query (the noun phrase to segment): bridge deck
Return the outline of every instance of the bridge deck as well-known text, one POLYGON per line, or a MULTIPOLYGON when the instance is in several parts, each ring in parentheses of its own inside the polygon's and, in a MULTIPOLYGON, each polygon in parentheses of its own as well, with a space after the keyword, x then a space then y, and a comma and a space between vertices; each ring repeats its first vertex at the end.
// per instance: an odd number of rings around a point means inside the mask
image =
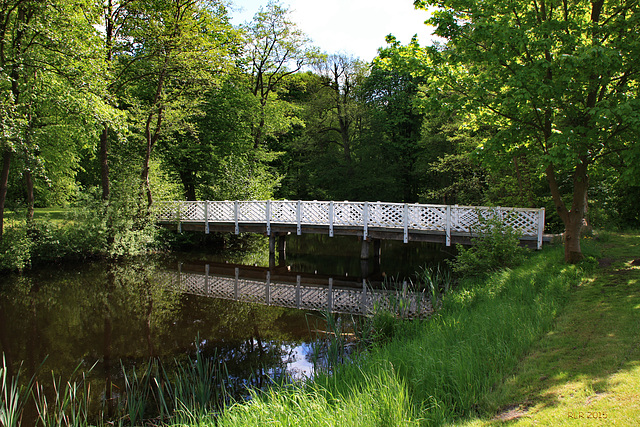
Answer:
POLYGON ((483 219, 498 217, 506 225, 516 230, 520 235, 522 240, 536 243, 539 250, 542 246, 545 214, 544 208, 538 209, 478 207, 463 206, 357 202, 277 201, 177 201, 159 203, 157 219, 159 223, 167 225, 177 224, 178 229, 210 231, 264 233, 268 235, 294 232, 299 235, 303 233, 316 233, 356 235, 365 239, 394 239, 407 241, 420 241, 441 242, 448 246, 454 243, 468 243, 483 219))

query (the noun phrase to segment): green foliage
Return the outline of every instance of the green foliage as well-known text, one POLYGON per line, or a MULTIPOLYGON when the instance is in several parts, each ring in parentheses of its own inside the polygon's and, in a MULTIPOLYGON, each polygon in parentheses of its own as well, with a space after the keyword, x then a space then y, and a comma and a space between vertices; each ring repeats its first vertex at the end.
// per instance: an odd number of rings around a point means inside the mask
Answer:
POLYGON ((30 265, 31 259, 31 254, 33 243, 27 236, 26 227, 22 226, 11 226, 6 229, 0 242, 0 271, 5 270, 21 270, 30 265))
POLYGON ((62 260, 79 260, 95 257, 109 257, 114 258, 136 256, 147 252, 156 245, 156 227, 143 202, 135 196, 123 196, 116 198, 107 206, 90 193, 86 193, 76 202, 77 206, 66 210, 61 219, 53 220, 47 216, 29 221, 14 221, 6 230, 0 245, 0 270, 21 270, 34 264, 62 260))
POLYGON ((640 100, 637 89, 639 72, 637 31, 640 5, 574 0, 564 2, 562 7, 539 7, 526 0, 509 2, 493 1, 478 3, 454 0, 440 1, 414 1, 415 6, 423 8, 437 7, 428 23, 436 27, 435 34, 447 39, 447 44, 431 51, 436 65, 429 69, 437 76, 430 86, 429 95, 447 109, 464 113, 467 127, 478 129, 489 125, 496 131, 480 142, 477 150, 485 162, 498 170, 507 162, 524 157, 527 163, 536 167, 534 174, 517 172, 520 196, 526 196, 525 176, 546 176, 555 208, 570 238, 565 239, 567 261, 580 259, 579 229, 584 213, 590 176, 607 170, 611 173, 611 163, 619 164, 618 174, 626 177, 637 176, 637 162, 628 161, 638 156, 637 135, 640 129, 640 100))
POLYGON ((462 276, 480 276, 506 268, 513 268, 520 264, 525 258, 526 250, 520 246, 519 233, 506 223, 510 212, 495 211, 487 218, 479 217, 479 226, 473 230, 472 246, 466 248, 459 244, 457 245, 458 253, 456 260, 452 263, 454 272, 462 276))

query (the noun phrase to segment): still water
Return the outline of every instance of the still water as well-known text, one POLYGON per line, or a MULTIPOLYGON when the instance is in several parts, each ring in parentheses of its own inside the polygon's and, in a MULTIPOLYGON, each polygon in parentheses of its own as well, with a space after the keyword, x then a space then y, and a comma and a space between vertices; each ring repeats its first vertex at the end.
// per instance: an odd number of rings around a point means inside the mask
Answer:
POLYGON ((0 279, 0 352, 4 354, 8 366, 15 371, 22 364, 23 375, 53 371, 63 379, 69 378, 76 369, 88 370, 94 389, 100 389, 121 377, 122 369, 138 365, 153 358, 163 361, 178 360, 194 353, 197 340, 202 351, 224 361, 230 375, 242 385, 262 386, 269 379, 285 374, 294 378, 309 377, 313 371, 312 341, 323 327, 320 310, 330 309, 346 314, 363 314, 367 310, 358 304, 367 298, 384 296, 391 277, 400 283, 413 280, 412 275, 422 267, 439 263, 449 256, 440 245, 383 241, 380 257, 364 262, 360 260, 360 244, 356 237, 287 236, 285 252, 270 260, 266 238, 254 238, 248 243, 243 241, 226 250, 178 252, 115 264, 101 262, 43 267, 20 274, 6 275, 0 279))

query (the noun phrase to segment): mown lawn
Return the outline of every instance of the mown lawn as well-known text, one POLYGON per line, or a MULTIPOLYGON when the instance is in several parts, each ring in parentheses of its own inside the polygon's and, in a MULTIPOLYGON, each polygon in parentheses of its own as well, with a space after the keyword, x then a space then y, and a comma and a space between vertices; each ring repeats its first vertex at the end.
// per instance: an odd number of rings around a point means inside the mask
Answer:
POLYGON ((581 283, 573 290, 570 301, 560 315, 554 328, 544 336, 520 362, 517 369, 485 399, 482 405, 489 415, 472 420, 455 423, 460 426, 481 426, 506 424, 519 426, 538 425, 568 426, 597 425, 640 426, 640 264, 640 236, 635 233, 605 235, 600 244, 599 266, 592 279, 581 283))

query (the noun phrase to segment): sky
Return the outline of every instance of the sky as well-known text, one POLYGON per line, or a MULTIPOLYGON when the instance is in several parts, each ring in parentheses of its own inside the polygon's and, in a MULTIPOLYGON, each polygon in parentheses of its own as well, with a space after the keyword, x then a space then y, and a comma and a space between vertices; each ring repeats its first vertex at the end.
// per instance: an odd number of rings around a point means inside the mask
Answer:
MULTIPOLYGON (((392 33, 400 43, 407 44, 416 33, 421 46, 431 44, 431 29, 423 22, 430 17, 428 12, 414 9, 412 0, 281 0, 281 4, 292 11, 291 18, 313 41, 314 45, 319 47, 325 53, 343 53, 370 62, 377 54, 377 49, 386 46, 385 36, 392 33)), ((233 8, 238 10, 232 10, 232 23, 237 24, 249 22, 261 6, 265 6, 268 0, 235 0, 233 8)))

